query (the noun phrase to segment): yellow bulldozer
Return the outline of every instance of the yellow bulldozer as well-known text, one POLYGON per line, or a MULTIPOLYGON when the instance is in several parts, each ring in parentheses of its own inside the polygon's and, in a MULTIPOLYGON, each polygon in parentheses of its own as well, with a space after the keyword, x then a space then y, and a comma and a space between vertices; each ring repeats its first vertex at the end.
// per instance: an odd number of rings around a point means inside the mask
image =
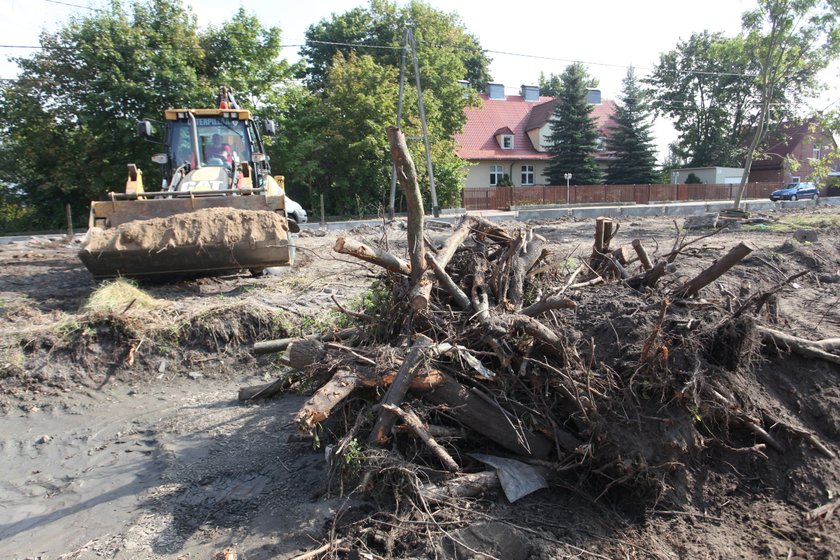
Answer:
MULTIPOLYGON (((299 231, 298 223, 286 216, 286 203, 282 176, 272 177, 262 135, 276 133, 273 121, 254 119, 249 110, 239 108, 230 90, 221 88, 216 108, 194 109, 170 109, 165 111, 164 152, 156 154, 151 159, 162 167, 163 178, 160 190, 146 190, 141 170, 134 164, 129 164, 125 192, 108 192, 107 200, 91 202, 88 230, 78 256, 95 278, 164 276, 240 270, 261 271, 266 268, 291 264, 295 254, 290 234, 299 231)), ((147 120, 138 122, 138 135, 152 140, 152 124, 147 120)))

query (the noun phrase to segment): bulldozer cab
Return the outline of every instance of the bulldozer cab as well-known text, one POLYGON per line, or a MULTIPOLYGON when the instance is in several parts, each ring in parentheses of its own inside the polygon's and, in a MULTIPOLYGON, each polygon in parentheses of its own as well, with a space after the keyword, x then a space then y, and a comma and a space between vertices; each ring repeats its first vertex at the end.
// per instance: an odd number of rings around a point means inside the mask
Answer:
POLYGON ((174 110, 166 112, 167 126, 165 142, 167 147, 168 163, 165 174, 169 179, 176 168, 188 163, 192 169, 205 166, 218 166, 230 168, 238 162, 256 163, 255 175, 269 171, 267 163, 263 158, 256 162, 252 161, 252 153, 264 154, 264 146, 256 124, 250 117, 249 112, 244 110, 226 111, 212 111, 218 114, 203 114, 206 110, 174 110), (190 112, 194 115, 196 142, 193 142, 192 124, 189 116, 190 112))

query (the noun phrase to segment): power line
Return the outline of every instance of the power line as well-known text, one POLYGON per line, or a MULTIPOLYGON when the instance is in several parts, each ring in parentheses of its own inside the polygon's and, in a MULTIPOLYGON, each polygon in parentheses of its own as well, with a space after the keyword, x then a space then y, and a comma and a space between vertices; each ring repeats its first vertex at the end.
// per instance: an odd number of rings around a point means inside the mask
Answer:
POLYGON ((89 6, 76 4, 54 0, 43 0, 46 2, 61 5, 79 8, 86 9, 93 11, 100 11, 100 9, 89 6))
MULTIPOLYGON (((588 65, 618 68, 627 68, 627 64, 623 64, 576 60, 567 58, 492 50, 483 50, 483 52, 497 55, 572 63, 577 62, 588 65)), ((310 40, 304 43, 281 44, 277 48, 298 48, 313 44, 321 45, 398 51, 404 48, 400 46, 365 44, 366 43, 310 40)), ((741 77, 752 78, 758 75, 733 72, 699 70, 687 70, 680 72, 686 74, 741 77)), ((54 50, 78 50, 73 47, 32 45, 19 45, 1 44, 0 48, 7 49, 54 50)), ((199 46, 193 47, 161 46, 157 50, 205 50, 199 46)), ((138 45, 134 50, 156 50, 138 45)), ((653 70, 653 67, 634 67, 640 70, 653 70)), ((424 44, 436 48, 444 48, 444 45, 424 44)))

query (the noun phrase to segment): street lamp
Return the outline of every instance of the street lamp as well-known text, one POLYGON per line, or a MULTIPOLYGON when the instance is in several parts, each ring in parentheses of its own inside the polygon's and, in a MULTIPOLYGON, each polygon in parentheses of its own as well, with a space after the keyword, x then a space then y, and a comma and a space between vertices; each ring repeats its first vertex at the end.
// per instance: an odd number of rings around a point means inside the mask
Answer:
POLYGON ((570 206, 570 188, 569 184, 572 177, 572 173, 565 173, 564 176, 565 179, 567 184, 567 206, 570 206))

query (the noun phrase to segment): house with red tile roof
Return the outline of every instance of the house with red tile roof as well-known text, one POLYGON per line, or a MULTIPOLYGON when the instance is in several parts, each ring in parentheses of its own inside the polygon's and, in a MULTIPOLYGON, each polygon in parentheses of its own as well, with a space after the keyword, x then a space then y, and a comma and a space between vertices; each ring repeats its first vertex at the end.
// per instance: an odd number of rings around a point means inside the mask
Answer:
MULTIPOLYGON (((455 136, 458 157, 473 164, 468 166, 465 187, 470 188, 497 186, 506 174, 515 186, 547 185, 543 172, 547 168, 551 156, 547 151, 547 139, 550 133, 550 121, 557 101, 551 97, 540 96, 538 86, 521 86, 520 95, 505 95, 503 84, 489 84, 487 93, 480 94, 482 106, 466 108, 466 123, 462 132, 455 136)), ((609 154, 603 149, 611 116, 615 111, 615 103, 610 100, 601 101, 598 90, 590 90, 590 102, 595 106, 592 113, 602 139, 600 149, 595 155, 597 161, 605 168, 609 160, 609 154)))

